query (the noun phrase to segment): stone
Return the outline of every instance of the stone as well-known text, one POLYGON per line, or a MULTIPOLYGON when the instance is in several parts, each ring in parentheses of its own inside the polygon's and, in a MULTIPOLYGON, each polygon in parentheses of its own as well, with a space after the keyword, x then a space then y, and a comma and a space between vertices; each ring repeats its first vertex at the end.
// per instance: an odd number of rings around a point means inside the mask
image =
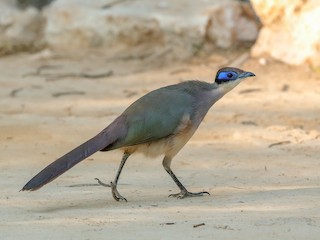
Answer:
POLYGON ((288 64, 295 65, 308 64, 315 67, 320 66, 320 0, 272 0, 268 1, 260 0, 251 0, 253 6, 263 25, 258 38, 251 51, 252 57, 269 56, 288 64))
POLYGON ((107 58, 130 59, 134 58, 145 59, 166 62, 173 60, 185 60, 199 53, 209 54, 216 48, 231 48, 241 42, 254 41, 257 37, 259 26, 249 3, 232 0, 214 0, 182 1, 178 0, 164 1, 134 0, 130 1, 82 0, 47 0, 43 1, 35 0, 19 0, 20 5, 26 3, 31 3, 42 9, 41 11, 34 7, 28 7, 22 10, 13 1, 5 0, 0 1, 0 52, 7 53, 25 50, 40 49, 45 46, 60 56, 85 56, 90 53, 99 54, 107 58), (36 5, 40 3, 52 3, 44 8, 36 5))
POLYGON ((43 30, 45 23, 45 19, 40 12, 36 9, 32 7, 28 8, 24 10, 20 10, 10 1, 1 1, 0 4, 0 54, 5 54, 18 52, 24 50, 36 50, 40 49, 44 47, 43 36, 43 30))
POLYGON ((214 42, 218 47, 223 48, 229 48, 235 45, 239 42, 244 41, 253 41, 257 38, 259 27, 249 3, 242 3, 238 1, 224 1, 209 10, 209 19, 207 29, 207 39, 214 42))
POLYGON ((47 21, 45 32, 45 39, 49 47, 55 51, 75 54, 88 51, 96 51, 107 56, 123 55, 127 54, 134 58, 143 55, 161 56, 161 59, 187 59, 202 49, 205 44, 213 47, 228 48, 242 41, 254 41, 258 33, 258 25, 252 9, 248 8, 249 4, 230 0, 220 1, 216 0, 198 1, 122 1, 106 3, 100 0, 91 1, 81 0, 66 1, 62 0, 56 0, 44 11, 47 21))

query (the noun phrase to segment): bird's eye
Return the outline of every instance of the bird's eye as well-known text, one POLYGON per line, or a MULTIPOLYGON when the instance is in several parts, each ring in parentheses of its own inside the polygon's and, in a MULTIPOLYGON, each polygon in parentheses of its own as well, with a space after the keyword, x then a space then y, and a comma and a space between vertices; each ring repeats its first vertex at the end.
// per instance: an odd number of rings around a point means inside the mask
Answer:
POLYGON ((236 80, 238 76, 237 72, 231 71, 220 71, 217 75, 215 80, 218 84, 223 83, 225 83, 231 81, 236 80))
POLYGON ((233 74, 232 73, 228 73, 227 76, 228 78, 232 78, 233 76, 233 74))

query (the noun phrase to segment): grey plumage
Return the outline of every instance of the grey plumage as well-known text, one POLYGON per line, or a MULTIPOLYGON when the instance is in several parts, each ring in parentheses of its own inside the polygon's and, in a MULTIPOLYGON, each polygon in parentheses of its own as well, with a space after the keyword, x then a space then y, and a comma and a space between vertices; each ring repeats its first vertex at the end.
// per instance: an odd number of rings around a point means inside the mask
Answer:
POLYGON ((155 90, 145 95, 136 101, 131 105, 117 118, 107 127, 94 137, 55 161, 49 165, 27 183, 22 190, 36 190, 57 177, 78 163, 94 153, 98 151, 107 151, 115 149, 122 149, 124 153, 118 172, 114 181, 110 185, 104 184, 98 180, 102 185, 111 186, 113 197, 117 200, 127 200, 120 195, 117 189, 117 184, 123 167, 129 156, 135 152, 141 152, 148 156, 153 157, 164 154, 163 165, 165 169, 175 182, 180 189, 180 193, 172 195, 181 198, 191 196, 200 196, 208 192, 192 193, 188 192, 171 170, 170 165, 173 158, 192 136, 202 121, 211 106, 217 101, 226 93, 236 86, 241 80, 247 77, 254 76, 254 74, 235 68, 224 68, 219 70, 214 83, 210 83, 199 81, 188 81, 155 90))

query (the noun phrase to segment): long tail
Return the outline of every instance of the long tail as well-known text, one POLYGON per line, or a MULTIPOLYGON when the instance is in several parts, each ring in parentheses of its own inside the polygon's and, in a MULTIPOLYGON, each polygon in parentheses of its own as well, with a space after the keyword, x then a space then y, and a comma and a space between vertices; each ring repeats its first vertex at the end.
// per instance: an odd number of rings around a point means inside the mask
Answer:
POLYGON ((106 132, 107 131, 103 131, 91 139, 77 147, 68 153, 58 159, 49 165, 41 171, 28 182, 22 189, 22 191, 27 190, 33 191, 38 189, 50 182, 74 166, 81 161, 98 151, 113 143, 114 139, 110 138, 106 132))

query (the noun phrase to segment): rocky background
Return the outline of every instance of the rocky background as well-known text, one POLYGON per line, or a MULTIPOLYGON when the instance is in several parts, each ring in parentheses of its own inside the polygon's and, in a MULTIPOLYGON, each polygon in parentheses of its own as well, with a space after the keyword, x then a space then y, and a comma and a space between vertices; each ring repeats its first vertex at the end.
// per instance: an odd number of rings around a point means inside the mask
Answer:
POLYGON ((157 63, 161 64, 165 62, 185 60, 200 54, 211 54, 216 48, 229 49, 253 45, 251 52, 252 57, 266 56, 293 65, 308 64, 315 67, 320 65, 320 24, 320 5, 318 0, 295 0, 283 1, 275 0, 267 1, 261 0, 245 1, 221 0, 181 1, 164 1, 120 0, 110 1, 100 0, 88 1, 84 0, 26 1, 21 1, 0 0, 0 54, 10 54, 22 51, 39 51, 46 49, 62 55, 82 56, 92 52, 111 58, 116 55, 125 58, 141 58, 156 59, 157 63))

